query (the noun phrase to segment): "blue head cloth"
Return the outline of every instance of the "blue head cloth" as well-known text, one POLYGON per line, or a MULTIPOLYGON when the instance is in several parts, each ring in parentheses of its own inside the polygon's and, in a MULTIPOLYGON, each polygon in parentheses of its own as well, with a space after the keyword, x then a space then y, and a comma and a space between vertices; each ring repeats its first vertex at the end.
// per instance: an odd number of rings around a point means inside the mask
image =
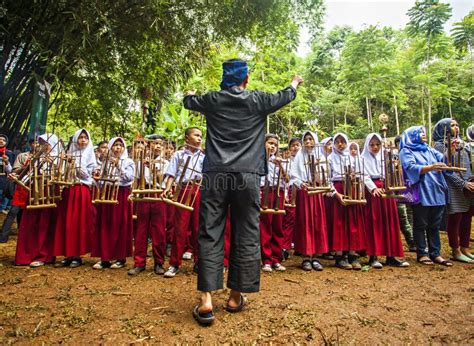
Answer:
POLYGON ((425 126, 412 126, 404 131, 402 134, 400 144, 400 150, 405 147, 411 150, 416 151, 424 151, 428 150, 428 145, 422 141, 421 136, 422 132, 426 134, 425 126))
POLYGON ((246 62, 242 60, 236 59, 228 60, 223 63, 223 71, 222 80, 220 85, 221 89, 228 89, 234 86, 239 86, 244 80, 248 73, 248 66, 246 62))
POLYGON ((438 123, 434 126, 433 133, 433 141, 436 142, 444 142, 445 138, 446 134, 447 136, 448 131, 451 132, 451 127, 452 119, 450 118, 444 118, 437 122, 438 123))

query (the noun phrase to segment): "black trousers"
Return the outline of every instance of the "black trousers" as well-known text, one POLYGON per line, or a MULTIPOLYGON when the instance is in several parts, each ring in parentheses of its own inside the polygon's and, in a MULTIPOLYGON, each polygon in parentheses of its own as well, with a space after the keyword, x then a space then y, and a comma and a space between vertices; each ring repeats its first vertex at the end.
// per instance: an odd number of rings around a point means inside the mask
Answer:
POLYGON ((260 266, 261 258, 259 220, 260 210, 259 192, 260 176, 252 173, 230 173, 208 172, 204 177, 200 208, 200 222, 198 239, 199 249, 199 263, 198 290, 205 292, 214 291, 223 288, 224 236, 225 223, 229 207, 231 216, 231 240, 227 287, 240 292, 258 292, 260 285, 260 266))

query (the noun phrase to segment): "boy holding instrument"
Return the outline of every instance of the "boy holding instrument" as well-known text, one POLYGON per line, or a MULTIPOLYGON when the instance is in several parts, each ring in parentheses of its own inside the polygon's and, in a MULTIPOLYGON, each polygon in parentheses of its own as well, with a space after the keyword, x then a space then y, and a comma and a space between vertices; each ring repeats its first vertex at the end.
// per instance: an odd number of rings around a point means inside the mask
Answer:
MULTIPOLYGON (((166 222, 167 216, 166 209, 167 205, 162 201, 136 201, 137 218, 134 241, 135 246, 134 251, 134 267, 128 271, 128 275, 136 275, 145 270, 147 252, 148 238, 151 238, 154 263, 154 272, 158 275, 163 275, 165 271, 163 268, 166 248, 166 222)), ((143 173, 146 184, 146 188, 155 188, 153 179, 157 179, 158 185, 161 181, 164 186, 161 175, 165 172, 169 163, 163 156, 163 138, 155 134, 151 139, 155 139, 153 142, 149 142, 151 155, 154 159, 150 162, 142 162, 137 168, 137 177, 141 178, 143 173)), ((160 196, 158 192, 150 197, 156 198, 160 196)))
POLYGON ((182 260, 182 256, 186 249, 186 242, 188 235, 188 229, 191 229, 191 235, 194 257, 194 271, 197 271, 198 256, 197 237, 199 224, 200 182, 202 178, 202 170, 204 155, 201 150, 202 136, 201 130, 195 127, 185 129, 185 140, 186 144, 185 148, 174 153, 165 174, 167 176, 166 187, 163 194, 167 201, 175 205, 174 226, 174 233, 172 244, 169 269, 163 275, 168 278, 174 277, 178 273, 182 260), (175 192, 171 193, 173 183, 176 183, 175 192))

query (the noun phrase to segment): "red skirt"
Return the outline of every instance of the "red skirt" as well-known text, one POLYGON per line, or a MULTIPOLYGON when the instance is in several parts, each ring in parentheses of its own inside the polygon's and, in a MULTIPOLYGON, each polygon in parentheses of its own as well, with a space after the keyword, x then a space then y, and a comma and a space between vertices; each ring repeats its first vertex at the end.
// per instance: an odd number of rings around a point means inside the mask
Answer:
MULTIPOLYGON (((364 207, 360 205, 356 205, 344 206, 334 197, 331 204, 332 224, 332 241, 330 245, 331 251, 357 251, 364 250, 366 246, 365 239, 364 207)), ((341 194, 343 190, 343 183, 338 181, 333 183, 336 190, 341 194)))
POLYGON ((133 252, 133 222, 132 218, 133 214, 132 204, 128 199, 130 192, 130 187, 120 187, 118 194, 118 204, 96 204, 97 212, 96 229, 93 243, 91 257, 100 257, 103 261, 117 260, 121 260, 131 256, 133 252))
MULTIPOLYGON (((282 246, 284 247, 282 248, 290 251, 293 240, 293 236, 295 224, 296 207, 285 207, 285 211, 286 213, 283 218, 283 234, 284 238, 282 246)), ((292 193, 296 193, 296 189, 291 189, 290 187, 288 199, 291 201, 292 197, 292 193)))
POLYGON ((53 249, 54 241, 53 243, 54 230, 57 214, 57 208, 40 209, 24 210, 19 229, 17 243, 15 261, 15 265, 28 265, 34 261, 40 261, 46 263, 54 263, 53 249))
POLYGON ((323 200, 326 214, 326 218, 327 222, 326 223, 328 239, 328 244, 332 244, 332 233, 333 235, 332 228, 332 222, 333 218, 332 211, 332 197, 324 196, 323 195, 323 200))
MULTIPOLYGON (((375 197, 366 191, 367 204, 365 209, 366 231, 366 251, 369 256, 381 256, 402 257, 404 256, 399 223, 398 212, 395 199, 375 197)), ((383 187, 383 182, 379 180, 373 180, 377 187, 383 187)))
MULTIPOLYGON (((274 264, 283 262, 283 257, 282 253, 284 237, 282 228, 283 224, 283 215, 277 214, 272 214, 260 213, 260 236, 262 259, 262 264, 274 264)), ((278 205, 279 210, 284 209, 284 202, 283 189, 277 192, 275 188, 270 188, 267 195, 268 199, 265 201, 270 209, 276 207, 277 197, 280 197, 278 205)), ((263 199, 265 195, 264 189, 262 187, 261 194, 263 199)), ((263 205, 264 201, 261 201, 261 205, 263 205)))
POLYGON ((64 189, 61 201, 58 208, 58 216, 55 229, 54 246, 54 255, 58 256, 75 257, 84 255, 91 251, 91 238, 93 234, 95 225, 95 208, 91 200, 90 188, 86 185, 81 184, 64 189))
POLYGON ((323 198, 321 194, 308 195, 306 190, 297 190, 294 236, 295 251, 305 255, 309 255, 320 254, 328 252, 328 243, 326 221, 326 216, 323 198))

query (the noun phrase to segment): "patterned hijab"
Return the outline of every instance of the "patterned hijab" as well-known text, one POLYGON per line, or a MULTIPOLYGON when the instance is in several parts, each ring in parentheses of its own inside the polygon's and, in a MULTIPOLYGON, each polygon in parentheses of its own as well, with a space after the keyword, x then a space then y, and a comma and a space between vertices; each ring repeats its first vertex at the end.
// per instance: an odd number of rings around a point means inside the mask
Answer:
POLYGON ((417 125, 419 126, 413 126, 405 130, 402 135, 400 143, 400 150, 406 147, 408 149, 415 151, 423 151, 423 152, 428 150, 428 145, 422 141, 421 137, 422 133, 426 134, 426 130, 424 126, 417 125))

